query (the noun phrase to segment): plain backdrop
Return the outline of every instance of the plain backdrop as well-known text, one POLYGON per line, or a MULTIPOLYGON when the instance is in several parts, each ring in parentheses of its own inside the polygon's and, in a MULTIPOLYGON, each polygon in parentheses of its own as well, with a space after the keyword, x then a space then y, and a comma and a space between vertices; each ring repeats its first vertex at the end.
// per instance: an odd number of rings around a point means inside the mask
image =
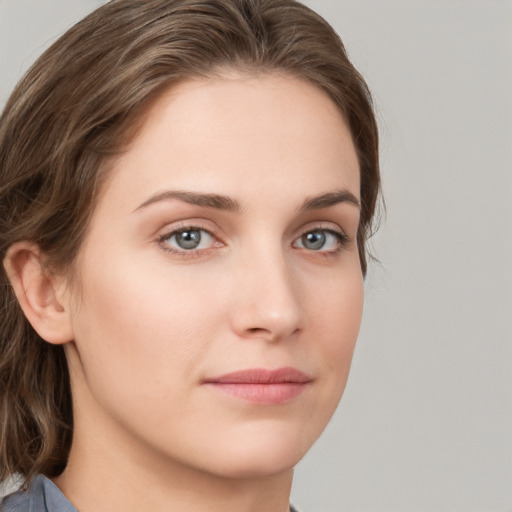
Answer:
MULTIPOLYGON (((381 129, 383 178, 387 212, 373 246, 381 264, 372 266, 366 282, 366 311, 347 390, 338 411, 326 431, 296 471, 292 500, 305 512, 512 512, 512 23, 512 1, 506 0, 312 0, 305 2, 325 17, 339 32, 356 67, 364 74, 374 94, 381 129)), ((0 104, 4 103, 12 87, 42 50, 71 24, 103 2, 99 0, 0 0, 0 104)))

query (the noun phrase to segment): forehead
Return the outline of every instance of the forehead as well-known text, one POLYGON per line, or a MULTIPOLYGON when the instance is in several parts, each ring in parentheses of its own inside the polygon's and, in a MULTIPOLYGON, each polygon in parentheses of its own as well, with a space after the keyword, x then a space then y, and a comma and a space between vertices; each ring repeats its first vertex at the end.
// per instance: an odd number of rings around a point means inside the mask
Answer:
POLYGON ((343 117, 336 105, 322 90, 302 80, 288 76, 270 74, 257 76, 232 75, 218 78, 188 80, 164 92, 146 111, 142 128, 126 152, 122 154, 114 164, 106 193, 117 195, 120 201, 127 203, 139 200, 143 196, 169 188, 217 193, 232 196, 242 201, 259 193, 272 193, 303 196, 308 191, 312 195, 333 189, 346 188, 359 198, 359 166, 351 134, 343 117))

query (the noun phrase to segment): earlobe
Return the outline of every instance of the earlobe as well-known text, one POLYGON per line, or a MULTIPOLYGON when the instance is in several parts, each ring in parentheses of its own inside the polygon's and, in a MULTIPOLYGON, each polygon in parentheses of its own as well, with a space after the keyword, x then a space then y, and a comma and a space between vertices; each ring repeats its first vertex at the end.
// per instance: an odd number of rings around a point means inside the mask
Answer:
POLYGON ((22 309, 27 319, 38 334, 46 341, 53 344, 63 344, 73 340, 73 333, 69 305, 66 300, 65 284, 62 278, 53 274, 45 267, 43 257, 37 244, 26 241, 22 241, 14 244, 9 248, 3 262, 4 267, 22 309))

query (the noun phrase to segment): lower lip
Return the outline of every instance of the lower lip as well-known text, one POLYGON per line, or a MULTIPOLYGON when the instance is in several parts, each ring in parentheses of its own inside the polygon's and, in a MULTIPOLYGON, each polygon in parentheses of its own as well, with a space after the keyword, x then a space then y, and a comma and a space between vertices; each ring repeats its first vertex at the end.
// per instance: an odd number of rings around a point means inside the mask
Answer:
POLYGON ((288 402, 302 393, 308 385, 308 382, 300 383, 289 382, 279 383, 220 383, 212 382, 207 385, 221 392, 232 396, 239 399, 258 404, 263 404, 274 405, 288 402))

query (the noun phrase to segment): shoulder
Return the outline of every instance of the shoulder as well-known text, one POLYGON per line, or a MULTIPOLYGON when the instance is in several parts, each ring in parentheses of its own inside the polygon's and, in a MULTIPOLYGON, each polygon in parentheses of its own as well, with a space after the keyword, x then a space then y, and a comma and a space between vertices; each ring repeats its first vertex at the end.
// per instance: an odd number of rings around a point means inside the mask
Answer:
POLYGON ((5 497, 0 504, 0 512, 77 512, 76 508, 70 503, 52 481, 42 475, 38 475, 33 480, 28 490, 15 492, 5 497))
POLYGON ((34 510, 30 505, 30 497, 27 492, 18 491, 0 499, 0 512, 26 512, 34 510))
POLYGON ((31 500, 31 496, 36 489, 36 493, 39 486, 38 477, 36 477, 30 488, 26 491, 18 490, 10 493, 4 496, 0 500, 0 512, 6 512, 27 511, 31 510, 30 505, 31 500))

